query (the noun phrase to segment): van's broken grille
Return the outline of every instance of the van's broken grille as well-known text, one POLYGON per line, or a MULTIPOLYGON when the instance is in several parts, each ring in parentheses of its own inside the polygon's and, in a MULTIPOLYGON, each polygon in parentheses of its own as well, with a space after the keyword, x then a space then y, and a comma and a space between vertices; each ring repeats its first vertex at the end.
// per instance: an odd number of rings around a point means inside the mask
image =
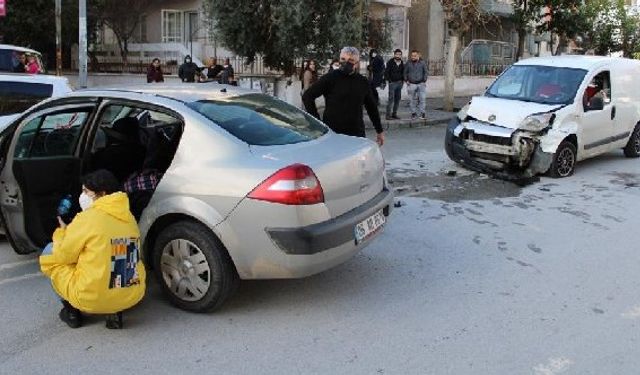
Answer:
POLYGON ((468 135, 468 139, 485 143, 492 144, 508 146, 511 146, 512 144, 511 138, 500 137, 487 135, 483 134, 478 134, 471 132, 468 135))

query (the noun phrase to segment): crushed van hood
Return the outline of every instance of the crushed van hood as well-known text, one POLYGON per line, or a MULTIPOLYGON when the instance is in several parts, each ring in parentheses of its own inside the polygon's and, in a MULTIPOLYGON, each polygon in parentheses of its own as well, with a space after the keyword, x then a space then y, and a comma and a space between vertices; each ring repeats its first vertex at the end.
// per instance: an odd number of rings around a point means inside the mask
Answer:
POLYGON ((513 100, 482 96, 478 97, 473 97, 467 115, 480 121, 511 129, 517 129, 524 119, 532 114, 549 112, 564 106, 560 104, 553 104, 553 105, 513 100))

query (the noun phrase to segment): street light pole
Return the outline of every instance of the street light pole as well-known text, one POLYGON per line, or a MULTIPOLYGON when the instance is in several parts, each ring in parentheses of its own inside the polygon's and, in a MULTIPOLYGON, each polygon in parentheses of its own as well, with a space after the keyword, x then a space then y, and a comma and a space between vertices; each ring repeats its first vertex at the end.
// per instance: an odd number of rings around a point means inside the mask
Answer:
POLYGON ((87 30, 86 7, 86 0, 79 0, 79 69, 78 86, 81 88, 87 88, 87 30))
POLYGON ((61 40, 61 0, 55 0, 55 13, 56 35, 56 75, 60 76, 62 73, 62 63, 61 40))

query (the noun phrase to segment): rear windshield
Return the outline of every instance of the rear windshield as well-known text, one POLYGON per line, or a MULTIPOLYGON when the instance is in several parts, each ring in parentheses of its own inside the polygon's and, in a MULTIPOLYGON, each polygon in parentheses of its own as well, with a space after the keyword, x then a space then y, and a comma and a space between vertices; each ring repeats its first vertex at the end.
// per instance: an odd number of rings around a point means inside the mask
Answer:
POLYGON ((49 84, 22 82, 0 82, 0 116, 9 115, 23 112, 30 107, 51 96, 53 91, 53 86, 49 84))
POLYGON ((273 97, 262 94, 249 94, 225 99, 193 102, 186 105, 202 114, 239 139, 251 145, 261 145, 265 146, 290 144, 305 142, 315 139, 327 133, 328 128, 313 117, 295 107, 273 97))
POLYGON ((43 73, 45 72, 44 66, 40 55, 31 53, 25 53, 13 50, 14 49, 0 49, 0 71, 4 72, 8 72, 25 73, 23 68, 22 70, 18 68, 19 60, 19 56, 23 54, 28 57, 29 56, 35 56, 40 67, 43 73))

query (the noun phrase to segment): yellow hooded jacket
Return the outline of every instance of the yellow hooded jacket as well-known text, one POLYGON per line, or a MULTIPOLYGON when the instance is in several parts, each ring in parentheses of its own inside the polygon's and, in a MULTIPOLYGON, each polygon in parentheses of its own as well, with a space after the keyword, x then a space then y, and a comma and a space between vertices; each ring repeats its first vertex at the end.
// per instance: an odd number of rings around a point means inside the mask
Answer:
POLYGON ((66 229, 59 228, 54 232, 52 254, 40 256, 41 271, 51 279, 54 290, 73 306, 83 312, 101 314, 115 313, 129 308, 137 304, 144 297, 146 273, 140 257, 140 235, 138 225, 130 212, 128 198, 125 193, 119 192, 97 198, 90 208, 78 214, 66 229))

